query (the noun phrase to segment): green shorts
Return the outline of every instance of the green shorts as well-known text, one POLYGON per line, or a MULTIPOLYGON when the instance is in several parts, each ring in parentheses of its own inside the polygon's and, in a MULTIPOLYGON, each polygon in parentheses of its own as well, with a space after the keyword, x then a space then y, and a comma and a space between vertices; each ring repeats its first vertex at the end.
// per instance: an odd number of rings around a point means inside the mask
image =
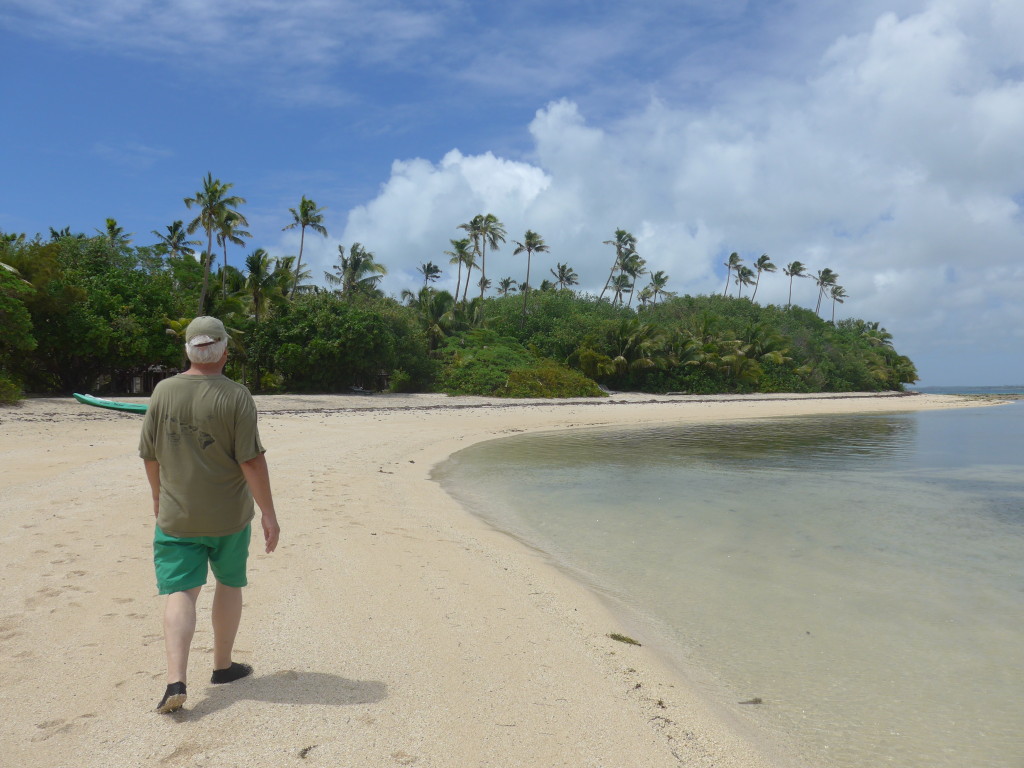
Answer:
POLYGON ((156 576, 159 594, 164 595, 206 585, 208 563, 218 582, 231 587, 243 587, 247 586, 246 567, 252 526, 247 525, 242 531, 231 535, 216 537, 174 537, 166 534, 156 525, 153 545, 156 576))

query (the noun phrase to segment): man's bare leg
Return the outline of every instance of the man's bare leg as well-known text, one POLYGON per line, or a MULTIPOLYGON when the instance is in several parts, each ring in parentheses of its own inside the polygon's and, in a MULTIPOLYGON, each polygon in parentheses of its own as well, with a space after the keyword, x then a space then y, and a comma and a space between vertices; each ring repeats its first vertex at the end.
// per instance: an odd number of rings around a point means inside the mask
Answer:
POLYGON ((223 584, 218 581, 216 585, 212 608, 212 621, 214 637, 214 670, 226 669, 231 666, 233 646, 240 623, 243 604, 242 588, 230 587, 223 584))
POLYGON ((192 589, 173 593, 167 596, 164 615, 164 628, 168 686, 156 710, 162 714, 173 712, 181 708, 185 701, 188 658, 196 623, 196 602, 202 587, 197 587, 192 589))
POLYGON ((196 587, 190 590, 169 594, 165 605, 164 622, 165 646, 167 661, 167 683, 187 682, 187 669, 190 647, 194 634, 196 623, 196 602, 202 587, 196 587))

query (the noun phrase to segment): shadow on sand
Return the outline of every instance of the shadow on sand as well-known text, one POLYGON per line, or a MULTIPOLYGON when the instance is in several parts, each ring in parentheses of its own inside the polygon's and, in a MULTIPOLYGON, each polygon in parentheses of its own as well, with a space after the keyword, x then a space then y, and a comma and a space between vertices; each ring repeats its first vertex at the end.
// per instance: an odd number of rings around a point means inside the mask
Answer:
POLYGON ((350 680, 333 674, 313 672, 302 672, 287 670, 264 676, 257 675, 225 685, 209 685, 200 693, 198 685, 195 695, 189 690, 189 706, 171 715, 180 721, 194 721, 243 701, 255 701, 267 703, 298 705, 325 705, 342 706, 375 703, 387 697, 387 687, 383 682, 350 680))

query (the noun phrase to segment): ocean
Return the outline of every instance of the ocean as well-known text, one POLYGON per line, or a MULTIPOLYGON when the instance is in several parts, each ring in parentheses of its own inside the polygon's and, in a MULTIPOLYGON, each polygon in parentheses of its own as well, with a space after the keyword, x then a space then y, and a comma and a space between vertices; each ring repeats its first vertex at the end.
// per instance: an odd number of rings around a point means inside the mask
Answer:
POLYGON ((435 477, 454 497, 489 523, 545 552, 554 562, 614 601, 684 671, 698 669, 707 695, 729 703, 760 699, 761 704, 738 708, 760 728, 800 745, 815 765, 837 768, 890 765, 906 768, 1023 768, 1024 754, 1024 400, 1009 405, 928 412, 826 416, 628 429, 586 429, 503 438, 460 451, 435 470, 435 477))

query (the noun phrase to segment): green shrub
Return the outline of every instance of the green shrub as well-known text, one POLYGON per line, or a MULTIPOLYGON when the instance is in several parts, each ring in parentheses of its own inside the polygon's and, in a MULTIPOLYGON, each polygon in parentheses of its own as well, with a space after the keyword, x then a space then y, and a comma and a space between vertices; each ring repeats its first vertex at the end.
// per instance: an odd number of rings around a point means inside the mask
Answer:
POLYGON ((0 373, 0 405, 13 405, 23 398, 23 394, 19 385, 9 378, 0 373))
POLYGON ((390 374, 389 385, 389 391, 393 393, 406 393, 415 391, 415 389, 412 378, 409 373, 402 369, 396 369, 390 374))
POLYGON ((512 397, 551 398, 587 397, 602 397, 607 396, 593 380, 576 371, 549 359, 544 359, 527 368, 514 370, 509 373, 503 396, 512 397))
POLYGON ((499 397, 567 397, 600 396, 601 392, 595 383, 582 374, 550 359, 538 358, 515 340, 500 336, 492 331, 473 331, 460 336, 449 338, 441 351, 442 367, 438 380, 438 389, 451 395, 473 395, 499 397))

